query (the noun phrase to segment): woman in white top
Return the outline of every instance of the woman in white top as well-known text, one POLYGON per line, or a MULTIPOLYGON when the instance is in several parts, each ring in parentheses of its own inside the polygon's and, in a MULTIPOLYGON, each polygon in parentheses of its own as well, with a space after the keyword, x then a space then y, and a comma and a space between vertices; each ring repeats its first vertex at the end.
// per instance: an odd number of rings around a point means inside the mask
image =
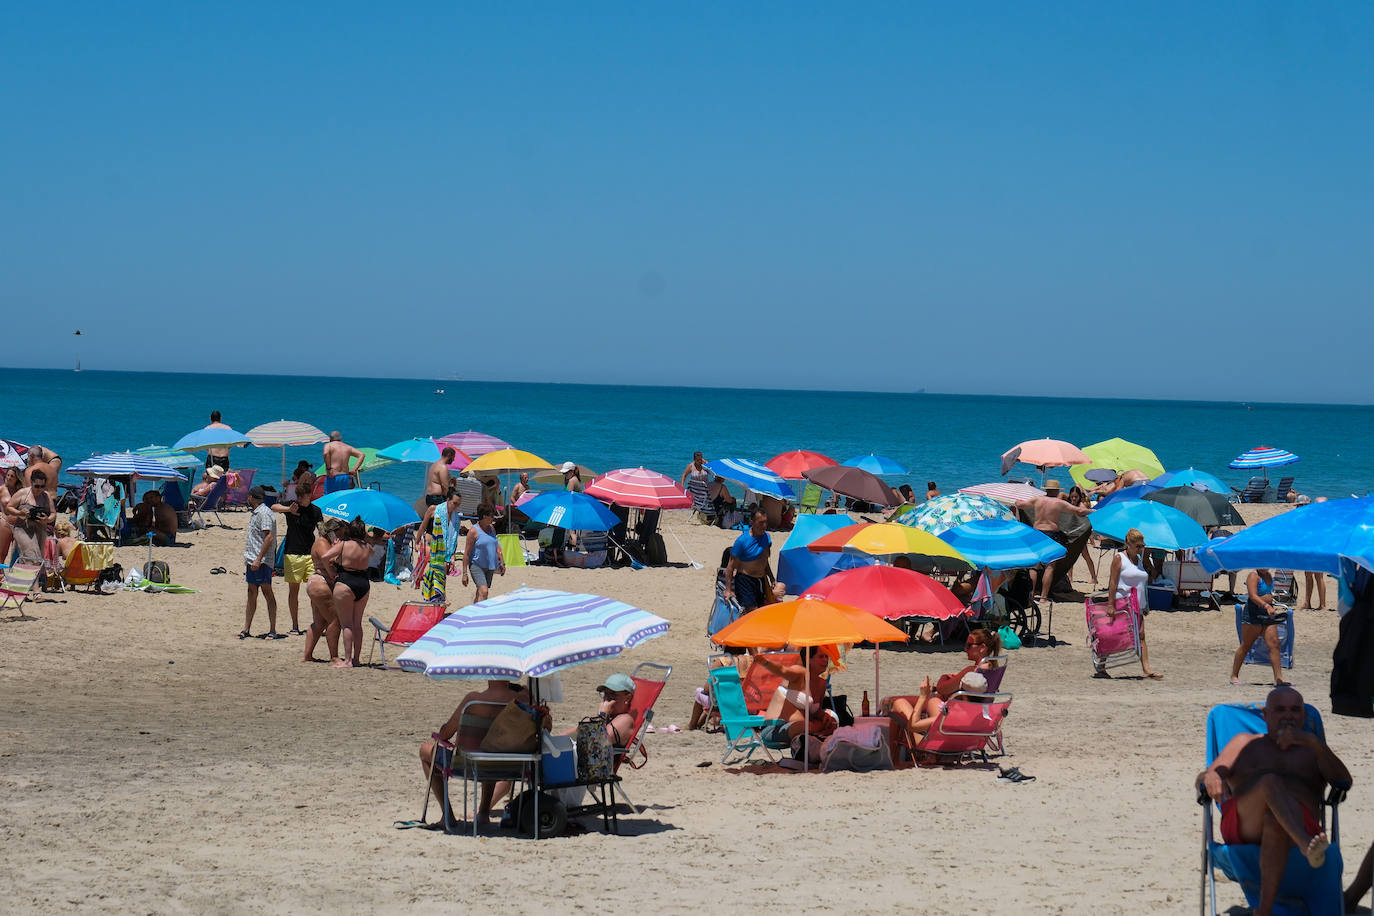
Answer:
MULTIPOLYGON (((1129 593, 1134 589, 1138 604, 1144 609, 1147 599, 1146 588, 1150 577, 1144 556, 1145 538, 1139 530, 1132 528, 1126 533, 1124 548, 1113 556, 1108 585, 1108 592, 1114 608, 1112 619, 1120 612, 1129 612, 1129 593)), ((1139 631, 1141 667, 1146 678, 1162 679, 1162 675, 1152 670, 1149 665, 1142 614, 1138 621, 1139 631)), ((1105 668, 1098 667, 1094 677, 1109 677, 1105 668)))

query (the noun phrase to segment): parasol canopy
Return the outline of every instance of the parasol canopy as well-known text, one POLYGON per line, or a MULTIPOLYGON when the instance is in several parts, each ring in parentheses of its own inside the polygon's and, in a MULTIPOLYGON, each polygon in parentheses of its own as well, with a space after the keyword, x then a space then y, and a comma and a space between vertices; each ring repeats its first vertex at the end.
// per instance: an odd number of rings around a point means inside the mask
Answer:
POLYGON ((585 487, 585 493, 610 503, 623 506, 646 509, 684 509, 692 507, 692 499, 685 492, 678 482, 660 473, 640 467, 613 470, 597 477, 585 487))

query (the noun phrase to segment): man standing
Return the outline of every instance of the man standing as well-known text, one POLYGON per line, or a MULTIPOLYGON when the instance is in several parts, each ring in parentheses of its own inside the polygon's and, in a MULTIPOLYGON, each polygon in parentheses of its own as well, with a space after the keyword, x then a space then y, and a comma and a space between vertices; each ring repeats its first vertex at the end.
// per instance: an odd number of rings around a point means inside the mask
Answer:
POLYGON ((766 529, 767 519, 763 509, 755 507, 752 511, 750 529, 739 536, 731 548, 726 570, 726 585, 724 595, 727 599, 736 598, 742 610, 746 612, 773 602, 775 597, 772 588, 774 580, 769 563, 771 551, 771 541, 766 529))
POLYGON ((452 480, 449 465, 456 457, 456 449, 448 445, 442 450, 440 459, 430 464, 427 470, 425 489, 425 505, 430 506, 437 506, 443 504, 446 500, 452 485, 452 480))
MULTIPOLYGON (((1033 512, 1034 516, 1033 527, 1065 547, 1069 545, 1069 540, 1062 532, 1060 526, 1060 513, 1067 512, 1082 516, 1090 514, 1094 510, 1086 506, 1078 506, 1060 499, 1060 484, 1052 479, 1046 482, 1044 495, 1018 502, 1016 508, 1033 512)), ((1053 571, 1053 563, 1044 567, 1040 574, 1040 601, 1048 601, 1054 578, 1053 571)))
POLYGON ((284 577, 288 587, 288 608, 291 619, 290 635, 304 635, 299 626, 299 595, 301 584, 307 582, 315 571, 311 553, 317 527, 323 519, 322 512, 312 501, 314 475, 307 473, 298 478, 296 498, 284 504, 272 504, 271 511, 285 515, 286 527, 283 556, 284 577))
POLYGON ((326 475, 323 490, 325 494, 356 487, 357 481, 356 473, 365 457, 361 451, 342 441, 340 431, 334 429, 329 436, 330 441, 323 446, 323 461, 326 475))
POLYGON ((248 498, 251 513, 248 525, 244 555, 247 592, 244 627, 238 635, 239 640, 251 636, 251 624, 256 611, 258 591, 266 598, 269 620, 269 631, 258 638, 280 639, 286 637, 275 631, 277 604, 271 583, 275 556, 275 523, 271 509, 265 505, 266 489, 259 485, 251 488, 248 498))
MULTIPOLYGON (((216 446, 207 449, 206 466, 218 466, 227 472, 230 468, 228 447, 216 446)), ((204 429, 230 429, 231 427, 221 421, 221 413, 217 410, 213 410, 210 415, 211 422, 204 429)))
POLYGON ((1220 833, 1224 844, 1260 844, 1260 901, 1254 913, 1264 916, 1272 912, 1291 846, 1296 845, 1314 870, 1324 863, 1329 842, 1318 818, 1327 784, 1349 785, 1352 778, 1347 768, 1322 740, 1304 729, 1306 713, 1302 696, 1292 687, 1278 687, 1269 692, 1264 708, 1265 734, 1242 734, 1232 738, 1197 780, 1221 807, 1220 833))

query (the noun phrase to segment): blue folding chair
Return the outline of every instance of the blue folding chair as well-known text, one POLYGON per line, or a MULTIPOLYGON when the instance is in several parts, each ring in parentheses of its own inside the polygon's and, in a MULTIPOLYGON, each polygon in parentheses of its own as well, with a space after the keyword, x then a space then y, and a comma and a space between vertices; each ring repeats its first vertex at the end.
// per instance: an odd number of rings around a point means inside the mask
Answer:
MULTIPOLYGON (((1341 914, 1343 910, 1342 877, 1343 863, 1339 848, 1338 807, 1349 787, 1332 785, 1321 813, 1324 827, 1326 806, 1331 809, 1328 833, 1331 843, 1321 868, 1312 870, 1299 848, 1291 848, 1274 909, 1275 914, 1341 914)), ((1225 876, 1240 885, 1250 906, 1257 907, 1259 898, 1259 844, 1226 845, 1215 840, 1213 829, 1214 812, 1220 811, 1200 783, 1197 799, 1203 810, 1201 912, 1217 915, 1215 870, 1220 869, 1225 876)), ((1238 734, 1265 732, 1267 727, 1263 719, 1263 703, 1223 704, 1211 708, 1207 718, 1206 765, 1210 765, 1230 740, 1238 734)), ((1321 716, 1316 708, 1307 703, 1305 729, 1325 741, 1321 716)))
POLYGON ((786 749, 790 743, 767 741, 760 730, 778 720, 768 720, 763 715, 752 715, 748 712, 738 668, 731 663, 723 666, 710 668, 708 678, 712 699, 720 715, 720 722, 726 737, 727 745, 721 759, 722 763, 730 763, 732 754, 742 755, 734 763, 747 762, 755 751, 762 749, 768 758, 773 759, 772 751, 786 749))

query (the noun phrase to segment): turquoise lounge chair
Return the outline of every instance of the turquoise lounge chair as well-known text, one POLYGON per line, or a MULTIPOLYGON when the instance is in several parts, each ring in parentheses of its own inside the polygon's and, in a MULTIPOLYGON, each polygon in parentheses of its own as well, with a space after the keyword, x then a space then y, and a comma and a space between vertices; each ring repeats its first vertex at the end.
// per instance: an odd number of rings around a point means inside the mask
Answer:
POLYGON ((762 728, 781 720, 770 720, 761 715, 748 714, 738 669, 732 664, 710 669, 708 676, 712 698, 720 715, 720 722, 726 736, 727 746, 721 758, 722 763, 742 763, 748 761, 756 750, 762 749, 771 762, 774 758, 772 751, 785 749, 789 746, 787 742, 766 742, 761 733, 762 728), (731 755, 742 755, 732 762, 731 755))

